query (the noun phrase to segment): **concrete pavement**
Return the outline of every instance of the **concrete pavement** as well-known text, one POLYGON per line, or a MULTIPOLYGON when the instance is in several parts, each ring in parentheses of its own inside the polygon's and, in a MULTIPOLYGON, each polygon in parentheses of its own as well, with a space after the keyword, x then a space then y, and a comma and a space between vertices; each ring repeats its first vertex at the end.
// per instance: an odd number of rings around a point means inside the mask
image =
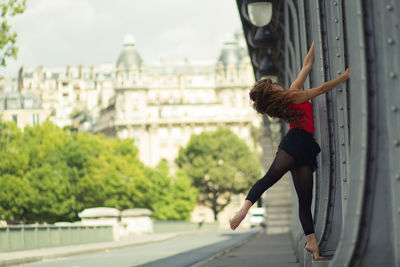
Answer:
POLYGON ((221 255, 219 255, 199 263, 192 267, 238 267, 246 266, 257 267, 296 267, 300 266, 296 259, 289 234, 270 234, 268 235, 264 233, 256 236, 241 246, 235 249, 227 251, 221 255))
MULTIPOLYGON (((182 262, 183 256, 194 255, 201 255, 200 251, 187 252, 176 256, 148 263, 149 266, 156 266, 159 262, 165 264, 168 260, 182 266, 202 267, 221 267, 250 266, 255 267, 259 266, 268 267, 298 267, 299 263, 296 260, 289 234, 282 234, 268 235, 261 231, 257 231, 257 233, 244 238, 232 245, 226 245, 222 250, 213 248, 211 245, 202 247, 203 250, 208 249, 214 250, 214 255, 207 257, 193 265, 189 264, 190 260, 186 262, 182 262)), ((93 252, 108 251, 164 241, 195 233, 191 232, 167 233, 137 236, 124 240, 116 242, 108 242, 88 244, 72 246, 58 247, 42 249, 4 253, 0 253, 0 266, 9 266, 44 260, 64 257, 81 254, 85 254, 93 252)))
POLYGON ((182 235, 191 233, 193 232, 181 232, 177 233, 165 233, 145 235, 140 235, 132 237, 119 241, 83 244, 77 245, 57 247, 29 250, 9 252, 0 253, 0 266, 2 267, 23 264, 39 261, 46 259, 64 257, 68 256, 94 252, 111 250, 156 242, 164 241, 182 235))
POLYGON ((243 231, 220 231, 202 230, 171 233, 165 233, 135 236, 130 237, 124 240, 111 242, 93 243, 78 245, 47 248, 4 253, 0 253, 0 266, 13 266, 22 264, 31 266, 134 266, 143 264, 147 266, 169 266, 173 267, 186 266, 190 266, 196 262, 203 261, 213 256, 227 251, 244 243, 263 232, 259 230, 254 229, 243 231))

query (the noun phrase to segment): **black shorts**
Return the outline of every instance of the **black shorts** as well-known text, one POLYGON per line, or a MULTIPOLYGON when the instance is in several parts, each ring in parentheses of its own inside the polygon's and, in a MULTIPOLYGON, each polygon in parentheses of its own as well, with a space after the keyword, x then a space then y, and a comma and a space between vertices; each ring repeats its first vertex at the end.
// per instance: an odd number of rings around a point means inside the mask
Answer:
POLYGON ((316 156, 320 153, 321 149, 317 142, 315 140, 313 135, 307 131, 297 128, 291 128, 286 134, 281 141, 278 147, 278 151, 280 148, 284 150, 296 159, 296 167, 298 166, 309 165, 314 173, 317 167, 317 163, 316 156))

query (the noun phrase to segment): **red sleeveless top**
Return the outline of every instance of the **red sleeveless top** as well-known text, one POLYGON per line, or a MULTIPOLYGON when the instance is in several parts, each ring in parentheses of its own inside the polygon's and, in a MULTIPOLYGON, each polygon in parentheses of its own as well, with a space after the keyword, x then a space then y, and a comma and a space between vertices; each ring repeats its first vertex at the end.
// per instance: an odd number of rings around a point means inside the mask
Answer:
MULTIPOLYGON (((297 110, 302 110, 304 113, 305 120, 304 120, 300 122, 301 126, 302 127, 296 127, 291 124, 290 125, 290 129, 295 128, 301 128, 311 133, 312 134, 314 134, 314 126, 313 113, 313 109, 311 103, 308 101, 305 102, 300 104, 291 103, 290 108, 297 110)), ((289 92, 292 91, 294 90, 290 90, 289 92)))

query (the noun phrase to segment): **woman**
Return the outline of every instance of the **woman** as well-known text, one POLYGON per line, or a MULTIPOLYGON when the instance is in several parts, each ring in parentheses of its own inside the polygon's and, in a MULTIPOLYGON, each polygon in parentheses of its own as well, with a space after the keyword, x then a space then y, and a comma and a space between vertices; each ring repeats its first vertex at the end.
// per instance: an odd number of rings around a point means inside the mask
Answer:
POLYGON ((312 106, 309 100, 317 96, 326 93, 345 81, 350 77, 350 68, 346 69, 345 73, 334 79, 324 83, 318 87, 307 90, 301 90, 314 62, 314 43, 312 43, 309 51, 303 62, 303 66, 297 78, 291 85, 289 90, 286 90, 276 83, 272 83, 270 79, 264 79, 255 83, 250 92, 250 98, 253 102, 253 107, 259 114, 266 114, 272 117, 279 117, 290 124, 290 129, 283 138, 278 147, 275 158, 265 176, 256 182, 249 192, 242 207, 232 219, 230 223, 231 229, 234 231, 245 217, 251 207, 263 193, 266 190, 278 181, 287 171, 291 171, 295 188, 298 196, 299 204, 299 217, 307 241, 305 247, 313 255, 315 260, 324 259, 319 253, 319 247, 315 236, 311 210, 313 182, 312 172, 317 168, 316 157, 321 149, 313 137, 314 129, 313 113, 312 106))

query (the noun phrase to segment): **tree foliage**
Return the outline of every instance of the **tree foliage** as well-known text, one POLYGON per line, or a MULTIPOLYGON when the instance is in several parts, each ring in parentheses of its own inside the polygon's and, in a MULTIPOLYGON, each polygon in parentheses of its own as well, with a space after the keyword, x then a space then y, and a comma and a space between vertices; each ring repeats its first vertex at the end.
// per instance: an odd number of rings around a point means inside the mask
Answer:
POLYGON ((217 215, 220 212, 230 203, 232 194, 245 193, 259 176, 261 172, 261 167, 256 153, 251 151, 244 141, 228 129, 220 128, 215 131, 209 132, 204 132, 198 135, 193 135, 186 147, 181 149, 178 157, 176 161, 179 167, 183 169, 191 179, 194 185, 200 191, 199 201, 213 210, 216 221, 217 215))
POLYGON ((161 220, 190 220, 190 213, 197 203, 197 190, 191 184, 189 179, 183 171, 179 170, 173 176, 169 174, 169 169, 167 164, 165 161, 161 161, 154 169, 146 168, 146 177, 149 177, 153 184, 151 186, 150 193, 144 203, 149 203, 148 207, 154 211, 154 218, 161 220))
POLYGON ((175 176, 170 175, 166 164, 162 163, 154 169, 145 166, 138 158, 138 150, 132 139, 120 139, 108 138, 102 135, 72 132, 62 129, 47 121, 40 125, 25 128, 23 132, 18 128, 14 122, 0 122, 0 186, 1 190, 0 199, 0 219, 5 219, 11 223, 22 222, 26 223, 39 222, 73 221, 78 219, 77 214, 85 208, 103 206, 116 208, 120 210, 131 208, 148 208, 152 209, 157 219, 188 219, 196 203, 196 191, 190 183, 189 179, 180 172, 175 176))
POLYGON ((26 0, 5 0, 0 2, 1 20, 0 43, 0 65, 5 67, 6 63, 6 58, 10 57, 15 58, 17 57, 18 48, 15 46, 17 35, 17 33, 11 31, 11 27, 8 21, 9 18, 19 14, 23 13, 26 7, 26 0))

